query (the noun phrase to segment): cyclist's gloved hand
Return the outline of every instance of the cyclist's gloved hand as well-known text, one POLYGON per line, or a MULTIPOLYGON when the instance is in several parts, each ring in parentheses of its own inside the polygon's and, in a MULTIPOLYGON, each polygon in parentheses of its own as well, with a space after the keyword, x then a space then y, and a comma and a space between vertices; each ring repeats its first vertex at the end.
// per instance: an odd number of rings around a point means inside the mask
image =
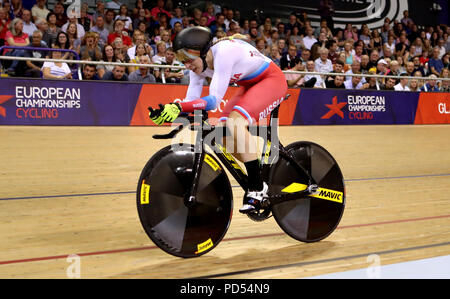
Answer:
POLYGON ((181 111, 181 107, 179 103, 171 103, 165 105, 163 111, 161 112, 161 116, 164 121, 167 122, 173 122, 179 115, 181 111))
POLYGON ((149 113, 149 117, 154 123, 158 125, 162 125, 164 123, 164 119, 161 115, 162 111, 163 113, 164 107, 162 104, 159 104, 159 109, 153 109, 152 107, 148 107, 149 113))

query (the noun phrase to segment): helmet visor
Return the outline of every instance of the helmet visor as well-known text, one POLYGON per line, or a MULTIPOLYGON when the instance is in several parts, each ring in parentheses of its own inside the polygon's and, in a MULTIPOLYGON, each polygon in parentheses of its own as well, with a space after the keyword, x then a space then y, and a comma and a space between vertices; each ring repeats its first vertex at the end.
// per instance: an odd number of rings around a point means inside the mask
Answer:
POLYGON ((185 49, 181 49, 176 52, 176 57, 179 62, 184 63, 188 61, 194 60, 199 57, 200 57, 200 52, 199 50, 185 49))

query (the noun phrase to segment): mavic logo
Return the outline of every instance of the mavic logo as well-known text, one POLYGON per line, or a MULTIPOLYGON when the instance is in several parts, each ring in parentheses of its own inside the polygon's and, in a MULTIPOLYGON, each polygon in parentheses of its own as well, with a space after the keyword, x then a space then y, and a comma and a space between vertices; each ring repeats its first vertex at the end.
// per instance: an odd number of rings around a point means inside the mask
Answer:
MULTIPOLYGON (((320 187, 318 191, 315 193, 308 195, 308 196, 321 199, 335 202, 343 204, 344 198, 344 193, 339 191, 324 188, 320 187)), ((290 193, 294 193, 306 190, 308 186, 304 184, 294 182, 280 191, 290 193)))
POLYGON ((344 114, 341 109, 347 105, 347 102, 342 102, 338 103, 337 100, 337 96, 334 96, 332 100, 332 104, 324 104, 331 110, 329 111, 320 118, 323 119, 330 119, 333 115, 337 114, 338 115, 343 119, 344 118, 344 114))
POLYGON ((342 193, 328 190, 329 191, 324 190, 320 190, 318 197, 324 198, 328 198, 327 199, 339 202, 342 202, 342 193))
POLYGON ((6 102, 14 96, 8 95, 0 95, 0 115, 4 117, 6 117, 6 109, 3 107, 1 105, 6 102))

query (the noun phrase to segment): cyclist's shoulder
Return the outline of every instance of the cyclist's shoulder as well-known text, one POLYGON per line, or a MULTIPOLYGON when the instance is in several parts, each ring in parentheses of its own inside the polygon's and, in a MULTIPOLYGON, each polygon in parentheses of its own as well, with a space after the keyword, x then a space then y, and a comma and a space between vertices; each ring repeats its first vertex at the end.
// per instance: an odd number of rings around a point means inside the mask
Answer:
POLYGON ((243 44, 240 42, 236 42, 225 40, 226 41, 221 41, 211 47, 214 59, 219 59, 225 63, 229 63, 233 61, 241 60, 245 55, 249 51, 245 44, 243 44))
POLYGON ((243 40, 237 39, 233 39, 229 38, 231 39, 225 39, 217 42, 210 48, 217 51, 233 52, 239 49, 251 47, 251 45, 250 44, 243 40))

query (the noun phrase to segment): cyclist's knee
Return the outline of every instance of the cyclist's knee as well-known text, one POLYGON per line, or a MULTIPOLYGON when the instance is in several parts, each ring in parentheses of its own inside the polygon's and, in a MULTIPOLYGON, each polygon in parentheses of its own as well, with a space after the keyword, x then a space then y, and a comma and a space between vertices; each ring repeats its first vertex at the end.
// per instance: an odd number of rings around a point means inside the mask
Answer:
POLYGON ((235 129, 239 130, 248 128, 249 123, 248 119, 238 112, 236 111, 231 111, 229 115, 226 122, 226 125, 230 131, 231 129, 233 133, 235 129))

